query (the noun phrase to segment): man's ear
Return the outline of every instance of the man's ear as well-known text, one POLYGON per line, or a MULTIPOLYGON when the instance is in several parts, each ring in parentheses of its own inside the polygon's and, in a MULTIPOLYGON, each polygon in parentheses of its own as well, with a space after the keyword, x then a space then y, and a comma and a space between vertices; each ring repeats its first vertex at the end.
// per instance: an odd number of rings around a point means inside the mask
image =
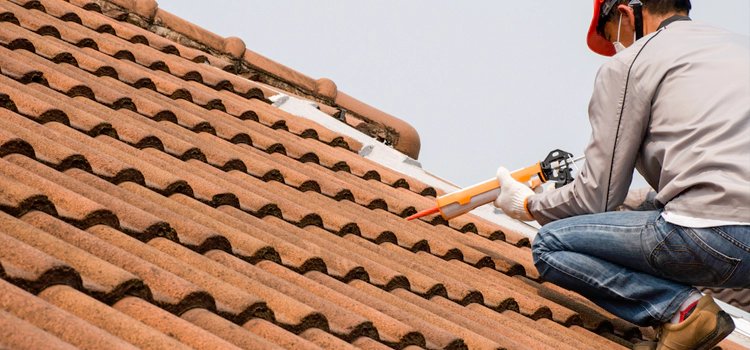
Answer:
POLYGON ((633 9, 628 6, 624 4, 620 4, 617 8, 620 13, 622 13, 623 17, 627 17, 623 19, 623 23, 629 26, 631 30, 631 31, 635 31, 635 19, 633 9))

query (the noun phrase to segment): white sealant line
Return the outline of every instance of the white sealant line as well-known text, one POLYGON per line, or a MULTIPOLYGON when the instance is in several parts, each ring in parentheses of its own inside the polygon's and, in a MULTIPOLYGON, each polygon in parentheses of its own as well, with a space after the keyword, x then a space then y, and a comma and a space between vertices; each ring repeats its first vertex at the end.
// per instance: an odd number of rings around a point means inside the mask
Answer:
MULTIPOLYGON (((448 193, 455 191, 458 187, 422 169, 419 162, 390 147, 385 145, 362 133, 349 125, 338 120, 320 111, 314 103, 283 94, 270 97, 274 106, 289 113, 315 122, 330 130, 352 138, 363 144, 363 149, 358 153, 362 156, 398 172, 419 180, 430 186, 440 189, 448 193)), ((536 235, 537 229, 529 225, 509 218, 490 204, 474 209, 471 213, 501 226, 506 229, 514 231, 531 239, 536 235)), ((419 211, 427 208, 418 208, 419 211)))

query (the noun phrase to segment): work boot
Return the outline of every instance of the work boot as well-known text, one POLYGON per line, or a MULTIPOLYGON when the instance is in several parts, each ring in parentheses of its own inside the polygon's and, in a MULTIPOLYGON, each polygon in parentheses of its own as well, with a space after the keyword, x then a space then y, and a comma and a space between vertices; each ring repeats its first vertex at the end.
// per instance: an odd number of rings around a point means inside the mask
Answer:
POLYGON ((678 324, 664 323, 661 328, 658 343, 652 342, 642 342, 635 345, 634 350, 710 350, 733 331, 735 327, 731 317, 720 308, 710 296, 703 296, 698 302, 691 314, 685 320, 678 324))

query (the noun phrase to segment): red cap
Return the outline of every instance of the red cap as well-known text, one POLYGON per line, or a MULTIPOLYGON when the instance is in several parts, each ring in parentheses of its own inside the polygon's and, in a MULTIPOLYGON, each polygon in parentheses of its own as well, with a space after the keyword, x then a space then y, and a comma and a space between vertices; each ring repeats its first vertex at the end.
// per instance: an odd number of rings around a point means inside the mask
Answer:
POLYGON ((591 24, 587 36, 587 43, 590 49, 596 53, 606 56, 613 56, 616 52, 613 43, 608 40, 597 32, 596 28, 599 22, 601 5, 607 0, 594 0, 594 12, 591 24))

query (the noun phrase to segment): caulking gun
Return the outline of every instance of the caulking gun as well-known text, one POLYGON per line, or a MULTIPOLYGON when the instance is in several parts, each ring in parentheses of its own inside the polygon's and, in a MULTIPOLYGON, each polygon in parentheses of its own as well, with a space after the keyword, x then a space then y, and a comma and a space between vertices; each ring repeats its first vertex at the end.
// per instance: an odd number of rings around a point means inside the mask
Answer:
MULTIPOLYGON (((500 185, 496 177, 487 181, 478 184, 437 198, 437 206, 420 212, 406 218, 406 220, 412 220, 438 212, 447 220, 463 214, 477 207, 494 201, 500 195, 500 185)), ((575 159, 570 153, 558 149, 549 153, 545 159, 531 166, 512 172, 511 176, 519 182, 525 182, 532 181, 539 184, 554 180, 556 189, 573 181, 572 170, 571 166, 575 167, 575 162, 586 158, 582 156, 575 159)))

